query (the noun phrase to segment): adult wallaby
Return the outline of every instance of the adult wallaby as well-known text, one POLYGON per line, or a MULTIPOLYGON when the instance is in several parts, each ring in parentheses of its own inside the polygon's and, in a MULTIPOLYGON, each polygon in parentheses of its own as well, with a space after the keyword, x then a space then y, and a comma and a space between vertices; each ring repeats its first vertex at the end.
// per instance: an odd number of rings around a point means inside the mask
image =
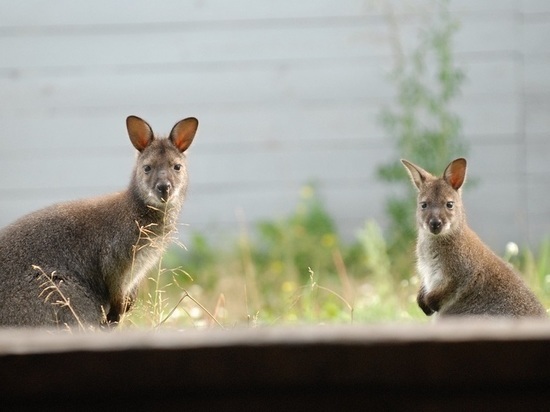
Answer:
POLYGON ((532 317, 542 317, 547 315, 545 309, 521 278, 509 265, 490 250, 468 226, 461 196, 461 189, 466 177, 467 162, 462 157, 449 163, 441 178, 435 177, 423 169, 405 160, 402 161, 418 191, 418 205, 416 214, 418 228, 417 253, 417 267, 421 280, 421 284, 417 299, 418 304, 427 316, 437 312, 442 316, 455 315, 477 316, 532 317))
POLYGON ((129 309, 136 297, 138 284, 165 249, 170 238, 169 233, 175 230, 178 216, 184 200, 188 181, 185 152, 192 142, 198 126, 197 118, 187 118, 176 123, 168 138, 156 138, 148 123, 135 116, 129 116, 126 121, 128 133, 132 144, 139 151, 129 187, 126 191, 101 197, 54 205, 27 215, 0 231, 0 326, 39 326, 48 327, 59 325, 99 326, 118 322, 122 314, 129 309))

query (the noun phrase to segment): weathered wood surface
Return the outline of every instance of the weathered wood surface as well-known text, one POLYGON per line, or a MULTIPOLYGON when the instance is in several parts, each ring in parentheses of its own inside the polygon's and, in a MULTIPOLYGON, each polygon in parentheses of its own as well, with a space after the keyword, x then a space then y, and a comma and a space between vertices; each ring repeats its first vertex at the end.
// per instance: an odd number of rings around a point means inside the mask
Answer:
POLYGON ((546 322, 493 322, 453 322, 436 325, 339 326, 189 331, 177 332, 120 332, 77 335, 54 335, 39 331, 0 331, 0 402, 11 410, 42 409, 115 410, 119 408, 145 410, 235 410, 267 408, 271 410, 339 410, 347 408, 359 409, 424 411, 429 410, 546 410, 550 402, 550 325, 546 322))

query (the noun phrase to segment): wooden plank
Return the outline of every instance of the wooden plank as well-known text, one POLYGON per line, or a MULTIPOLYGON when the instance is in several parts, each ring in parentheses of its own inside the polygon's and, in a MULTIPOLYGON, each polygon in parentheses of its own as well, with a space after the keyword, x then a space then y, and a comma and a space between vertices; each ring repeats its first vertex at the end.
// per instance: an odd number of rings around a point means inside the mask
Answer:
MULTIPOLYGON (((230 4, 222 0, 208 0, 200 2, 170 0, 154 5, 145 0, 132 1, 128 0, 119 1, 115 4, 106 0, 100 0, 92 6, 82 0, 59 2, 46 6, 38 0, 28 0, 21 3, 6 5, 0 9, 0 26, 9 29, 35 27, 42 28, 60 27, 69 28, 81 26, 109 26, 154 24, 193 23, 197 22, 218 24, 235 21, 242 24, 253 21, 280 20, 354 18, 358 16, 379 17, 386 11, 385 5, 366 3, 360 0, 349 0, 345 2, 334 0, 310 0, 297 3, 290 0, 282 0, 275 3, 268 1, 235 1, 230 4)), ((528 14, 548 10, 544 1, 530 0, 519 5, 513 0, 502 0, 498 2, 473 0, 463 0, 456 3, 451 3, 451 10, 460 16, 476 13, 494 13, 517 12, 522 6, 528 14)), ((414 0, 402 4, 398 3, 393 5, 396 14, 408 17, 431 10, 425 1, 414 0)))
POLYGON ((526 153, 526 173, 530 176, 537 178, 543 176, 548 177, 549 172, 550 140, 548 133, 544 136, 539 136, 538 138, 528 137, 525 147, 526 153))
MULTIPOLYGON (((539 248, 541 240, 550 240, 550 214, 548 204, 548 194, 549 190, 548 177, 548 167, 545 172, 535 177, 530 177, 525 188, 527 193, 527 199, 523 199, 522 204, 525 218, 524 219, 525 226, 524 231, 528 232, 530 236, 528 245, 535 251, 539 248)), ((545 151, 547 158, 550 151, 547 147, 545 151)))
POLYGON ((453 105, 456 109, 456 113, 461 117, 463 134, 466 136, 489 135, 495 135, 506 136, 511 133, 518 134, 523 126, 519 114, 520 102, 514 95, 507 95, 505 96, 479 96, 470 100, 459 100, 453 105))
MULTIPOLYGON (((166 134, 177 119, 190 115, 197 115, 201 123, 196 141, 190 150, 191 159, 197 153, 217 153, 230 154, 234 152, 252 153, 273 151, 306 150, 319 147, 330 148, 377 145, 382 140, 392 145, 378 120, 380 109, 378 103, 372 102, 335 101, 326 103, 282 106, 259 105, 255 106, 242 105, 231 106, 221 110, 214 108, 194 110, 177 106, 161 110, 156 107, 138 114, 146 119, 159 134, 166 134)), ((66 153, 109 152, 116 151, 121 154, 134 153, 128 142, 124 121, 127 115, 133 112, 130 107, 110 111, 106 109, 90 114, 85 111, 51 115, 42 111, 11 116, 1 116, 3 128, 0 152, 0 158, 42 157, 47 156, 61 160, 66 153)), ((473 141, 508 139, 516 126, 515 105, 505 97, 473 96, 463 99, 457 111, 463 118, 465 135, 473 141)), ((528 126, 534 121, 544 121, 543 108, 533 104, 533 111, 528 112, 528 126)), ((533 126, 528 130, 533 133, 533 126)))
MULTIPOLYGON (((196 140, 189 151, 191 159, 197 153, 222 153, 245 152, 256 153, 260 151, 308 149, 318 147, 331 148, 356 144, 367 145, 380 139, 383 133, 377 120, 380 110, 378 105, 366 102, 335 102, 331 103, 283 107, 257 106, 231 106, 220 110, 216 108, 187 109, 177 106, 164 110, 154 109, 136 113, 146 119, 158 135, 167 135, 176 120, 192 115, 198 116, 200 124, 196 140)), ((125 117, 133 112, 122 108, 112 112, 104 111, 90 115, 85 112, 50 115, 42 112, 9 116, 0 116, 3 131, 0 137, 0 159, 22 157, 51 156, 61 160, 66 153, 79 151, 83 154, 89 151, 116 151, 120 153, 134 153, 126 132, 125 117)))
MULTIPOLYGON (((109 153, 113 151, 120 153, 133 153, 133 149, 127 135, 125 120, 132 112, 114 110, 110 112, 105 110, 99 114, 82 112, 76 115, 72 113, 44 113, 43 111, 22 113, 16 113, 9 115, 0 112, 0 121, 2 125, 2 132, 0 136, 0 159, 24 157, 31 158, 45 156, 61 159, 68 153, 79 151, 81 155, 91 151, 101 151, 109 153)), ((167 133, 172 125, 178 118, 174 117, 169 124, 158 124, 159 129, 167 133)))
POLYGON ((527 20, 523 26, 522 51, 527 57, 544 56, 547 58, 550 53, 550 47, 547 40, 550 36, 550 16, 546 16, 542 19, 538 19, 533 21, 527 20))
POLYGON ((527 136, 532 136, 535 138, 546 138, 550 133, 550 118, 547 113, 550 113, 550 93, 544 93, 545 85, 542 83, 541 88, 543 93, 539 94, 532 93, 527 95, 523 102, 524 112, 525 132, 527 136))
POLYGON ((538 55, 536 56, 532 56, 526 57, 523 66, 523 87, 525 92, 528 96, 533 95, 537 96, 550 94, 550 80, 548 74, 550 67, 550 56, 546 55, 538 55))
POLYGON ((351 17, 368 14, 371 9, 360 0, 350 0, 343 2, 332 0, 308 0, 297 3, 291 0, 282 0, 275 3, 268 1, 246 1, 238 0, 228 3, 222 0, 209 0, 198 2, 189 1, 168 0, 160 4, 153 4, 146 0, 122 0, 115 4, 107 0, 98 0, 93 6, 82 0, 56 2, 46 6, 40 0, 28 0, 24 2, 11 5, 4 4, 0 9, 0 27, 25 27, 97 25, 117 25, 164 24, 178 22, 188 23, 197 21, 205 22, 244 21, 252 20, 351 17))
POLYGON ((11 172, 11 176, 3 179, 3 193, 12 192, 16 195, 18 191, 26 191, 47 188, 51 190, 64 189, 72 189, 76 187, 85 187, 110 186, 113 182, 126 181, 122 187, 126 187, 133 165, 133 152, 129 150, 125 153, 111 153, 107 152, 93 153, 82 151, 77 155, 68 151, 61 153, 54 157, 46 156, 32 158, 24 156, 16 159, 4 159, 2 163, 11 172))
POLYGON ((222 154, 218 155, 204 155, 201 160, 195 159, 191 167, 195 174, 197 181, 202 181, 201 176, 206 176, 209 181, 231 184, 234 178, 237 182, 248 183, 262 183, 269 184, 274 181, 305 181, 311 179, 317 179, 321 181, 342 180, 360 180, 373 176, 373 163, 382 155, 386 155, 388 149, 386 145, 378 145, 370 147, 352 147, 340 149, 323 149, 301 150, 286 152, 273 151, 251 155, 247 153, 226 156, 222 154), (231 176, 226 172, 231 170, 231 176))
POLYGON ((332 59, 388 56, 387 42, 372 42, 373 35, 379 37, 388 30, 384 24, 369 25, 367 30, 363 22, 343 26, 326 24, 320 27, 303 25, 295 27, 212 28, 189 30, 185 29, 157 31, 142 30, 135 32, 112 33, 100 31, 94 33, 24 36, 0 36, 0 48, 4 57, 0 63, 0 70, 58 69, 63 70, 97 71, 105 67, 137 67, 147 71, 159 65, 186 66, 192 63, 213 64, 231 63, 241 65, 257 62, 332 59))
MULTIPOLYGON (((370 103, 371 108, 387 101, 393 94, 392 86, 386 81, 384 68, 367 63, 348 67, 346 62, 293 68, 281 71, 275 67, 266 69, 250 69, 222 73, 214 72, 170 72, 159 74, 135 74, 90 75, 27 79, 23 81, 0 79, 0 110, 7 114, 16 115, 22 111, 26 114, 37 112, 45 114, 52 110, 68 112, 72 117, 76 114, 83 116, 91 110, 103 113, 114 111, 124 118, 126 113, 147 110, 156 106, 181 106, 180 114, 197 112, 193 107, 208 105, 232 105, 263 106, 279 110, 293 108, 299 113, 301 105, 342 104, 364 106, 370 103)), ((503 80, 497 80, 487 86, 487 92, 470 88, 474 100, 458 100, 457 107, 471 117, 468 121, 475 121, 476 127, 470 131, 477 134, 500 133, 517 129, 509 110, 516 110, 515 96, 505 89, 498 97, 491 93, 503 80), (505 122, 489 122, 479 118, 496 118, 500 114, 505 122), (482 107, 470 109, 476 104, 482 107), (483 104, 478 96, 485 99, 483 104)), ((511 70, 505 81, 508 89, 512 89, 511 70)), ((495 67, 486 68, 487 79, 495 67)))
POLYGON ((499 96, 508 97, 515 96, 519 87, 518 73, 521 69, 521 63, 515 56, 509 55, 497 55, 489 58, 479 59, 465 56, 457 58, 457 65, 464 71, 465 77, 458 100, 475 101, 478 96, 483 95, 494 97, 499 96))
POLYGON ((495 54, 496 53, 515 53, 520 51, 522 46, 521 37, 521 29, 522 25, 515 13, 503 13, 489 19, 484 14, 465 16, 461 21, 461 30, 457 31, 453 43, 453 48, 456 54, 465 53, 474 54, 481 56, 485 53, 495 54))
MULTIPOLYGON (((265 62, 287 62, 335 59, 390 59, 394 56, 390 44, 391 30, 382 18, 374 22, 354 21, 342 25, 339 21, 324 21, 317 25, 310 25, 299 22, 289 27, 284 25, 243 27, 239 25, 232 27, 180 27, 149 30, 145 26, 139 30, 112 32, 103 30, 65 33, 21 35, 16 33, 0 35, 0 49, 4 57, 0 63, 0 73, 12 77, 14 73, 19 76, 29 70, 64 71, 70 73, 76 71, 100 71, 112 66, 121 70, 132 67, 136 70, 149 71, 157 66, 166 66, 184 68, 192 64, 208 64, 218 66, 222 63, 237 65, 265 62)), ((457 55, 485 52, 518 52, 518 24, 512 13, 493 17, 489 24, 485 18, 465 16, 463 26, 456 36, 456 51, 457 55)), ((405 20, 396 32, 406 53, 418 44, 419 27, 416 21, 405 20)))
POLYGON ((157 105, 167 106, 182 104, 188 105, 203 104, 266 104, 316 101, 349 100, 361 100, 368 96, 372 99, 389 96, 391 92, 384 80, 384 66, 360 62, 332 61, 323 64, 317 63, 287 67, 282 66, 231 68, 227 70, 167 70, 140 73, 128 72, 106 74, 102 73, 68 74, 63 76, 27 78, 16 80, 0 77, 0 111, 35 110, 75 110, 79 108, 86 110, 99 108, 106 110, 128 107, 141 109, 157 105))
POLYGON ((512 241, 524 245, 528 240, 524 225, 521 219, 521 212, 524 208, 521 200, 522 184, 517 178, 509 177, 504 181, 498 181, 480 177, 477 186, 465 189, 464 196, 464 202, 470 226, 478 234, 482 240, 493 248, 497 254, 502 255, 507 243, 512 241))
POLYGON ((463 0, 456 2, 450 2, 449 5, 450 10, 460 18, 475 13, 481 14, 482 13, 490 13, 491 15, 512 12, 518 12, 524 2, 520 4, 514 0, 505 0, 496 2, 489 0, 463 0))
POLYGON ((545 410, 549 401, 550 362, 547 355, 550 338, 546 323, 531 321, 470 321, 443 322, 435 325, 335 326, 264 328, 238 328, 227 331, 218 330, 152 333, 145 332, 77 335, 49 334, 39 331, 4 331, 0 336, 2 351, 0 358, 0 401, 16 409, 69 409, 79 402, 84 410, 131 408, 180 410, 182 404, 189 410, 234 410, 272 408, 277 410, 310 409, 331 411, 339 409, 406 410, 415 411, 438 410, 454 411, 509 410, 545 410), (48 370, 48 379, 43 378, 43 370, 48 370), (13 379, 13 370, 17 370, 17 379, 13 379))
MULTIPOLYGON (((189 167, 190 176, 196 184, 207 183, 231 186, 235 184, 270 184, 274 182, 291 182, 295 180, 304 182, 310 179, 318 179, 323 181, 340 180, 359 180, 373 176, 372 160, 377 159, 377 155, 387 152, 387 147, 383 145, 356 147, 352 146, 340 149, 324 148, 314 148, 310 150, 272 151, 233 153, 229 155, 221 153, 195 153, 189 167)), ((3 160, 3 166, 12 172, 3 183, 3 191, 30 190, 36 188, 47 187, 53 190, 64 188, 101 186, 107 184, 126 180, 132 168, 133 160, 133 152, 129 150, 122 153, 92 153, 82 151, 78 156, 66 151, 53 158, 46 156, 32 158, 32 169, 28 169, 29 159, 25 157, 3 160)))
POLYGON ((541 18, 548 18, 549 16, 542 13, 550 13, 550 5, 547 1, 543 0, 524 0, 521 3, 522 11, 529 16, 526 17, 532 17, 537 19, 541 18))
MULTIPOLYGON (((484 141, 474 138, 469 141, 471 152, 468 156, 468 175, 486 181, 493 181, 497 182, 502 181, 503 174, 508 174, 519 180, 523 173, 521 160, 524 154, 522 152, 522 141, 515 135, 509 139, 499 139, 484 141)), ((504 180, 509 182, 512 178, 504 180)))

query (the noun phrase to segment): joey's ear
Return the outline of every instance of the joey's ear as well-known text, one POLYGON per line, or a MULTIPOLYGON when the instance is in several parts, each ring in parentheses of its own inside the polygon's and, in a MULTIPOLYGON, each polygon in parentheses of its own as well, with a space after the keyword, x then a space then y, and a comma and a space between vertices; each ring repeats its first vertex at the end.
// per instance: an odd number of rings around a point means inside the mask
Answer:
POLYGON ((191 144, 192 142, 198 127, 198 121, 195 117, 191 117, 182 120, 175 124, 170 133, 169 138, 176 148, 181 152, 185 152, 191 144))
POLYGON ((154 139, 153 131, 148 123, 142 119, 136 116, 128 116, 126 120, 127 128, 130 139, 135 148, 139 151, 142 152, 154 139))
POLYGON ((431 174, 420 167, 415 165, 412 163, 404 159, 401 159, 402 164, 405 166, 409 174, 414 185, 420 190, 426 181, 426 180, 435 178, 431 174))
POLYGON ((465 181, 466 177, 466 173, 467 165, 466 159, 462 158, 459 158, 454 160, 448 165, 443 174, 443 179, 454 189, 458 191, 461 187, 465 181))

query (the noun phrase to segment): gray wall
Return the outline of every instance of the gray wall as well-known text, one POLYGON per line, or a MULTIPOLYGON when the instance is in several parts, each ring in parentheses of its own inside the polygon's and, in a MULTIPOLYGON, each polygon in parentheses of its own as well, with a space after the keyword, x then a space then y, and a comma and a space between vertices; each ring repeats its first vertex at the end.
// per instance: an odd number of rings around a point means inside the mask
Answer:
MULTIPOLYGON (((345 237, 350 238, 371 217, 386 225, 382 206, 389 190, 374 177, 377 164, 400 157, 376 120, 382 106, 391 103, 394 90, 386 77, 394 62, 389 25, 384 15, 384 2, 351 0, 269 1, 265 0, 129 1, 0 1, 0 7, 0 227, 31 210, 59 201, 119 190, 127 185, 134 154, 125 132, 125 117, 131 113, 147 119, 157 133, 167 133, 177 120, 192 115, 200 118, 200 129, 189 155, 191 182, 188 200, 182 215, 184 237, 191 230, 209 231, 213 235, 239 232, 242 220, 250 224, 260 218, 277 218, 294 209, 303 183, 314 181, 345 237)), ((535 244, 550 232, 549 188, 547 160, 550 152, 550 2, 544 0, 460 0, 452 8, 463 24, 456 38, 457 59, 468 77, 455 108, 462 118, 464 135, 471 145, 469 172, 481 181, 465 195, 471 224, 489 244, 501 251, 507 241, 535 244)), ((418 28, 423 24, 424 1, 395 2, 400 38, 406 50, 414 45, 418 28)))

